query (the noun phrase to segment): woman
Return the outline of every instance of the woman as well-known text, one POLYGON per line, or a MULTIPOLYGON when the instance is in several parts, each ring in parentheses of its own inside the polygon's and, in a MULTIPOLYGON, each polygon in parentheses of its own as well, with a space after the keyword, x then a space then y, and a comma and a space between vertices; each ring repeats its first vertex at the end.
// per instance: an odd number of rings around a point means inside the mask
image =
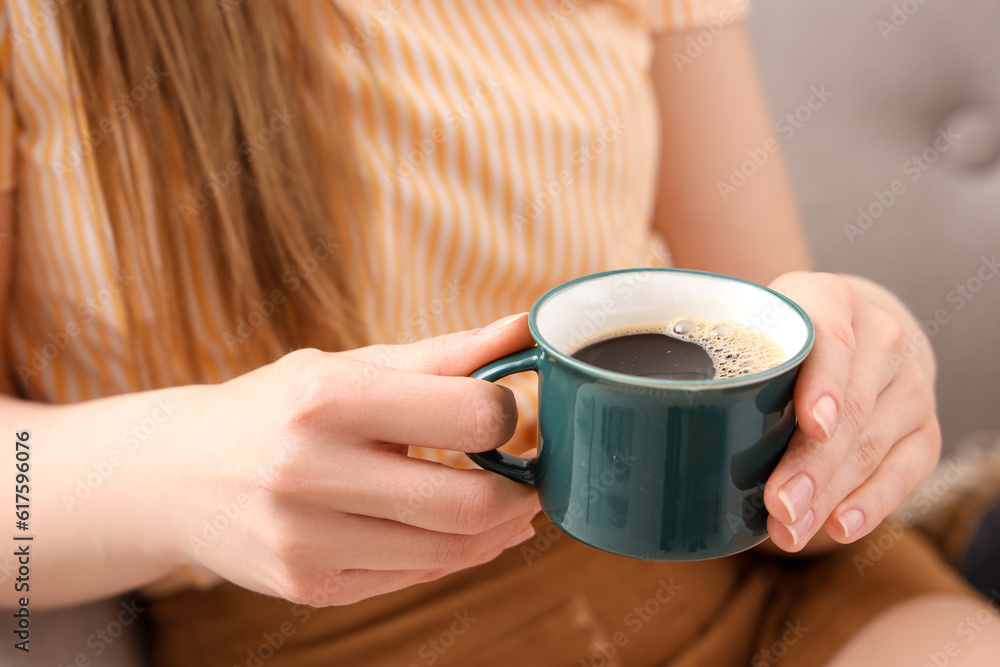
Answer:
MULTIPOLYGON (((11 385, 0 409, 9 432, 31 431, 34 532, 48 545, 33 558, 33 605, 70 604, 144 586, 156 664, 510 664, 774 664, 911 664, 945 645, 964 616, 984 607, 918 538, 903 531, 870 568, 858 569, 869 533, 933 467, 940 447, 932 395, 934 361, 929 346, 902 353, 917 324, 895 297, 863 279, 809 273, 810 264, 738 20, 739 7, 720 2, 274 2, 88 1, 51 5, 32 0, 3 0, 0 127, 5 318, 4 341, 11 385), (538 505, 531 490, 491 474, 443 465, 508 441, 518 451, 531 446, 533 411, 528 383, 513 384, 521 417, 514 434, 514 393, 464 376, 485 362, 530 344, 521 311, 553 284, 596 270, 664 262, 743 276, 789 294, 813 316, 818 340, 795 389, 801 425, 765 492, 774 552, 826 554, 807 560, 773 560, 763 551, 705 563, 662 565, 612 557, 542 530, 527 550, 538 505), (751 178, 722 197, 716 183, 762 147, 766 158, 751 178)), ((949 664, 977 664, 1000 647, 995 625, 978 634, 949 664)))

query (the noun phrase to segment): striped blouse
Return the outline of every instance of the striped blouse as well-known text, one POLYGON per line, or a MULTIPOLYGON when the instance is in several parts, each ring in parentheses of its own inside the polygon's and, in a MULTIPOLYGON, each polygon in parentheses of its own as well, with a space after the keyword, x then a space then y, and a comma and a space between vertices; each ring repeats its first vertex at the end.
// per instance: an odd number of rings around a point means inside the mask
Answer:
MULTIPOLYGON (((345 0, 339 2, 357 30, 348 41, 330 40, 329 48, 344 76, 338 77, 358 142, 359 159, 377 205, 371 221, 382 274, 364 306, 372 341, 402 342, 480 325, 525 309, 552 285, 592 272, 668 261, 650 228, 658 159, 658 122, 649 70, 653 31, 688 30, 729 17, 736 0, 345 0)), ((190 295, 206 315, 202 360, 206 378, 178 377, 171 368, 141 369, 124 343, 121 292, 130 281, 109 263, 110 232, 97 186, 79 160, 98 138, 79 136, 56 23, 63 0, 0 0, 0 192, 18 189, 14 239, 15 270, 5 326, 7 363, 23 396, 36 401, 61 403, 196 381, 223 381, 236 372, 223 342, 237 324, 213 319, 212 289, 190 295)), ((534 428, 531 380, 514 378, 521 410, 517 448, 531 444, 534 428)), ((153 67, 133 91, 129 104, 142 104, 162 75, 153 67)))

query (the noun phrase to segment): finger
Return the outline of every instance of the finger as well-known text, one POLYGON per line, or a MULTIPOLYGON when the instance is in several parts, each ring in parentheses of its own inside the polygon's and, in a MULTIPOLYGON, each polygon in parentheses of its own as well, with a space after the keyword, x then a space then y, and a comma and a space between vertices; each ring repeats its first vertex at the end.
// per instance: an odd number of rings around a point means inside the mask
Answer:
POLYGON ((517 406, 512 392, 505 387, 477 379, 420 374, 386 368, 375 381, 352 391, 348 390, 343 379, 330 381, 330 401, 336 395, 338 411, 330 416, 341 430, 358 434, 367 440, 470 452, 479 452, 497 448, 512 438, 516 426, 517 406))
POLYGON ((425 530, 391 520, 331 511, 325 504, 298 502, 294 509, 294 521, 280 521, 284 508, 275 506, 272 513, 280 519, 271 525, 275 527, 261 539, 262 546, 286 564, 285 569, 293 575, 307 572, 321 564, 343 569, 403 570, 464 568, 475 562, 483 553, 497 551, 529 531, 537 510, 532 510, 481 533, 472 535, 461 535, 425 530))
POLYGON ((483 470, 459 470, 439 463, 410 458, 384 451, 373 458, 369 455, 366 465, 354 465, 357 475, 350 478, 350 485, 329 483, 312 491, 342 511, 388 519, 426 530, 469 535, 482 533, 520 516, 539 511, 537 493, 532 487, 483 470))
POLYGON ((858 540, 871 532, 933 471, 939 456, 941 439, 936 420, 932 420, 925 426, 915 431, 896 444, 868 480, 840 503, 825 523, 825 528, 832 539, 845 544, 858 540))
POLYGON ((366 375, 367 368, 363 363, 336 355, 325 355, 312 362, 286 421, 300 436, 309 434, 317 445, 331 433, 353 436, 355 440, 468 451, 486 451, 500 446, 512 436, 516 427, 517 407, 512 392, 505 387, 473 378, 418 374, 380 366, 374 375, 366 375))
POLYGON ((479 329, 453 333, 421 340, 407 345, 376 345, 358 349, 343 354, 365 362, 417 373, 452 376, 466 376, 487 363, 503 356, 531 346, 533 342, 528 327, 528 313, 522 313, 508 316, 479 329))
POLYGON ((523 541, 523 535, 531 531, 532 511, 482 533, 473 535, 460 535, 424 530, 389 520, 353 515, 342 515, 338 521, 331 523, 328 511, 322 510, 311 517, 304 517, 304 524, 310 527, 310 539, 297 554, 307 562, 327 562, 332 548, 343 554, 336 562, 343 569, 361 568, 375 570, 436 569, 460 569, 474 565, 482 554, 498 552, 514 540, 523 541))
POLYGON ((816 324, 816 343, 813 351, 804 363, 795 390, 796 413, 802 415, 800 426, 809 436, 822 442, 829 441, 844 422, 857 429, 865 412, 858 412, 858 387, 869 389, 860 396, 874 396, 893 380, 899 365, 899 354, 905 339, 904 330, 899 322, 860 295, 855 295, 851 331, 845 330, 843 322, 836 322, 822 317, 816 324), (845 381, 844 369, 851 369, 845 381), (846 355, 848 351, 852 352, 850 361, 846 355))
POLYGON ((406 570, 398 571, 357 569, 353 570, 335 571, 331 569, 322 576, 307 580, 301 585, 292 583, 266 591, 295 604, 316 608, 351 605, 369 598, 393 592, 440 578, 448 573, 441 570, 406 570))
MULTIPOLYGON (((770 535, 778 546, 789 551, 798 551, 819 530, 838 504, 872 475, 896 443, 925 423, 930 406, 928 401, 921 400, 920 385, 914 385, 912 377, 904 376, 894 381, 880 396, 864 428, 857 438, 851 439, 849 453, 838 467, 824 491, 815 493, 815 500, 793 520, 789 521, 781 511, 782 507, 776 507, 777 512, 769 518, 774 520, 776 531, 770 535)), ((842 429, 833 443, 817 444, 818 448, 828 448, 839 444, 844 438, 842 429)), ((768 503, 768 491, 766 487, 764 503, 768 503)), ((788 494, 782 492, 778 499, 787 498, 788 494)))
MULTIPOLYGON (((789 525, 799 521, 812 506, 812 502, 826 491, 834 476, 854 449, 863 431, 867 426, 880 395, 897 376, 898 370, 887 362, 884 348, 878 344, 865 344, 858 347, 851 359, 848 384, 842 394, 839 424, 833 438, 827 441, 818 440, 808 435, 805 428, 797 428, 785 454, 768 481, 765 491, 765 501, 770 495, 774 515, 780 522, 789 525)), ((866 318, 869 324, 858 325, 859 339, 876 340, 880 323, 872 318, 866 318)), ((800 380, 796 387, 799 392, 800 380)))
MULTIPOLYGON (((315 577, 304 578, 279 590, 268 591, 294 603, 318 608, 339 605, 347 605, 380 595, 404 589, 414 585, 436 580, 464 568, 436 568, 420 570, 377 570, 361 569, 335 570, 329 569, 315 577)), ((505 550, 501 547, 485 552, 472 561, 467 567, 475 567, 493 560, 505 550)), ((530 539, 534 532, 527 532, 522 541, 530 539)))
POLYGON ((855 307, 858 302, 857 294, 847 281, 835 275, 816 273, 797 281, 786 293, 808 313, 814 324, 815 339, 813 349, 802 365, 796 383, 794 401, 799 427, 808 437, 820 442, 825 442, 831 439, 836 431, 839 410, 851 373, 856 346, 855 333, 855 307))

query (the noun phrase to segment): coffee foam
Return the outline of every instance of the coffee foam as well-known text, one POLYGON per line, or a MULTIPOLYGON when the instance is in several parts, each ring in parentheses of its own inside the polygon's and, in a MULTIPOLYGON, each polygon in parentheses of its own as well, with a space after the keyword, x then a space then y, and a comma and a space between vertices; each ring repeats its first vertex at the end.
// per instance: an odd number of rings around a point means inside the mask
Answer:
POLYGON ((709 354, 715 368, 715 379, 733 378, 766 371, 779 365, 788 359, 782 347, 767 335, 755 329, 731 321, 688 317, 681 317, 660 323, 619 329, 591 339, 569 351, 571 355, 589 345, 613 338, 636 334, 658 333, 697 344, 709 354))

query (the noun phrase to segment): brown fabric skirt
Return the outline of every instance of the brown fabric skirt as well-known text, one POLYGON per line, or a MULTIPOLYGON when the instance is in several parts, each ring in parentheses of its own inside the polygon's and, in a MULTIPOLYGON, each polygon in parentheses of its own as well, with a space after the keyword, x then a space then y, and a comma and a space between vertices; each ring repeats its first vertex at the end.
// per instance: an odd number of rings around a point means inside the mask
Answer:
POLYGON ((749 665, 820 666, 867 621, 900 601, 923 594, 948 592, 975 596, 923 537, 896 524, 886 524, 856 544, 815 559, 778 560, 747 553, 723 559, 690 563, 654 563, 619 557, 586 546, 564 535, 541 517, 536 522, 538 535, 488 564, 432 582, 348 606, 317 609, 292 604, 224 584, 208 591, 189 591, 148 603, 153 667, 273 667, 436 666, 605 667, 659 665, 686 667, 749 665))

